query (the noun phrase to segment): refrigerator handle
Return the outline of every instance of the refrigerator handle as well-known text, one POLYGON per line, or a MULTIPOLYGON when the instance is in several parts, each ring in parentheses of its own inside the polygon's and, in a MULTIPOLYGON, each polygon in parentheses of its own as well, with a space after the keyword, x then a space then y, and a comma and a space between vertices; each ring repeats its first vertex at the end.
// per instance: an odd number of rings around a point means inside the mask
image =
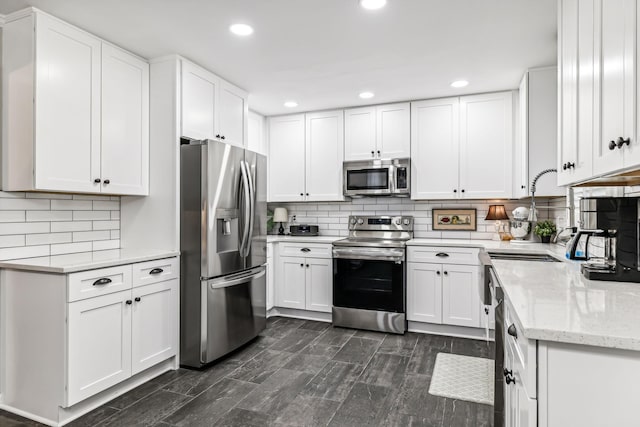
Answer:
POLYGON ((240 161, 240 165, 242 181, 241 183, 242 193, 242 197, 244 197, 244 212, 240 213, 244 216, 243 225, 242 237, 240 247, 240 254, 243 258, 247 256, 247 252, 246 247, 248 239, 250 228, 249 224, 250 220, 250 187, 248 174, 246 168, 244 161, 240 161))
POLYGON ((266 274, 266 269, 262 266, 259 267, 248 271, 248 272, 238 275, 233 275, 227 278, 223 278, 211 280, 208 284, 208 288, 212 290, 217 289, 229 287, 244 283, 261 277, 266 274))
POLYGON ((250 199, 249 210, 249 230, 246 243, 246 256, 248 256, 250 252, 252 244, 252 238, 254 229, 255 219, 255 215, 256 189, 254 179, 251 173, 251 169, 248 163, 245 160, 245 168, 247 175, 249 186, 250 199))

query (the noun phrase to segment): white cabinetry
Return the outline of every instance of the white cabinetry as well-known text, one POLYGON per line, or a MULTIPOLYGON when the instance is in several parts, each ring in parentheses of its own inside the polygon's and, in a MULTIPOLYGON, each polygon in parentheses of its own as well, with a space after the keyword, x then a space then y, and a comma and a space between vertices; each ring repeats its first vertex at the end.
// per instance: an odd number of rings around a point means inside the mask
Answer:
POLYGON ((52 191, 144 195, 148 193, 149 70, 146 62, 87 33, 39 11, 9 15, 3 29, 3 189, 7 191, 52 191), (121 156, 125 146, 128 156, 121 156))
POLYGON ((266 308, 267 312, 273 308, 275 304, 275 274, 274 255, 275 245, 272 243, 267 243, 266 274, 267 274, 266 281, 266 308))
POLYGON ((343 201, 342 178, 342 164, 344 141, 343 136, 343 110, 330 111, 303 115, 283 116, 269 118, 269 202, 295 201, 343 201))
POLYGON ((481 271, 477 261, 478 250, 473 248, 421 247, 408 247, 407 288, 407 320, 411 321, 479 328, 481 324, 480 319, 481 304, 480 299, 481 271))
POLYGON ((412 118, 411 125, 412 141, 412 199, 453 199, 508 198, 512 197, 513 112, 513 92, 501 92, 496 93, 435 100, 421 101, 412 103, 412 118))
MULTIPOLYGON (((514 180, 515 184, 514 196, 522 198, 530 195, 530 185, 537 174, 548 169, 555 169, 557 165, 557 85, 557 67, 547 67, 528 70, 522 78, 519 90, 519 126, 514 155, 515 173, 514 180)), ((536 196, 565 196, 565 189, 557 185, 557 176, 549 174, 540 178, 536 186, 536 196)))
POLYGON ((1 333, 9 338, 2 354, 11 369, 3 369, 2 376, 6 385, 3 389, 3 402, 8 408, 45 419, 52 424, 64 422, 67 417, 77 416, 104 403, 104 397, 94 397, 108 388, 117 395, 118 388, 132 381, 137 385, 164 371, 177 368, 177 361, 170 361, 178 352, 178 258, 165 259, 65 274, 56 274, 2 269, 3 314, 6 318, 1 333))
POLYGON ((400 158, 410 157, 410 103, 399 103, 351 109, 345 111, 345 141, 344 156, 345 160, 360 160, 400 158))
POLYGON ((331 245, 315 244, 289 244, 281 243, 278 252, 275 278, 276 306, 286 308, 330 313, 332 309, 332 277, 333 265, 331 257, 331 245))
POLYGON ((252 111, 249 111, 248 118, 248 130, 247 149, 265 155, 268 153, 266 138, 266 121, 265 117, 252 111))
POLYGON ((244 147, 247 139, 248 113, 248 93, 225 81, 214 74, 198 66, 183 59, 182 64, 182 136, 197 139, 214 139, 226 142, 233 145, 244 147))

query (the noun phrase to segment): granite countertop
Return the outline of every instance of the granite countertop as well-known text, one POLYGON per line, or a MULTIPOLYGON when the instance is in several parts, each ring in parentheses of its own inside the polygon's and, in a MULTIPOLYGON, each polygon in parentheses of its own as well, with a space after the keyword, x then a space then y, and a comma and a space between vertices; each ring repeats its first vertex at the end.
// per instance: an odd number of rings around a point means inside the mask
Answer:
POLYGON ((505 297, 511 304, 527 338, 542 340, 640 351, 640 283, 631 283, 587 280, 580 272, 580 262, 567 260, 559 263, 500 260, 492 260, 493 266, 504 291, 505 297))
POLYGON ((149 251, 118 249, 107 250, 60 255, 0 261, 0 268, 63 274, 114 266, 147 261, 178 256, 180 252, 172 251, 149 251))

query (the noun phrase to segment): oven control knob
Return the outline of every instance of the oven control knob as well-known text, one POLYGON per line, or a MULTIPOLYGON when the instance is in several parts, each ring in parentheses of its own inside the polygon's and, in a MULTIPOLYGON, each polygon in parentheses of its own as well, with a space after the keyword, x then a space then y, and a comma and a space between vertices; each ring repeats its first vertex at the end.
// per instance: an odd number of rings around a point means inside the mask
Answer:
POLYGON ((395 220, 395 224, 397 225, 401 225, 401 220, 400 218, 396 218, 395 220))
POLYGON ((403 221, 403 224, 407 226, 410 224, 410 220, 409 218, 405 218, 403 221))
POLYGON ((351 217, 350 222, 352 225, 355 224, 356 224, 356 218, 352 218, 351 217))
POLYGON ((360 225, 361 225, 365 222, 364 221, 362 218, 358 218, 357 220, 357 224, 360 225))

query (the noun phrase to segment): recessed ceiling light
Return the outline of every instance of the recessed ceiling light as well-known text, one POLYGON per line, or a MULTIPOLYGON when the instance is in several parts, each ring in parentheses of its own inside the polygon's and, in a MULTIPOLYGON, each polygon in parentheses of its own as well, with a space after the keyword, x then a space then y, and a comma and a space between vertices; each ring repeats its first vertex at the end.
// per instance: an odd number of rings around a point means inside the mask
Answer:
POLYGON ((284 104, 285 107, 289 108, 293 108, 298 106, 298 103, 294 101, 286 101, 284 104))
POLYGON ((359 97, 363 99, 369 99, 374 97, 374 93, 370 92, 363 92, 359 94, 359 97))
POLYGON ((246 24, 234 24, 229 27, 229 30, 234 34, 240 36, 246 36, 251 35, 254 31, 252 27, 246 24))
POLYGON ((364 9, 371 10, 375 10, 380 9, 386 5, 387 1, 385 0, 360 0, 360 4, 364 9))
POLYGON ((466 87, 469 83, 468 81, 464 80, 459 80, 451 83, 451 87, 458 88, 466 87))

